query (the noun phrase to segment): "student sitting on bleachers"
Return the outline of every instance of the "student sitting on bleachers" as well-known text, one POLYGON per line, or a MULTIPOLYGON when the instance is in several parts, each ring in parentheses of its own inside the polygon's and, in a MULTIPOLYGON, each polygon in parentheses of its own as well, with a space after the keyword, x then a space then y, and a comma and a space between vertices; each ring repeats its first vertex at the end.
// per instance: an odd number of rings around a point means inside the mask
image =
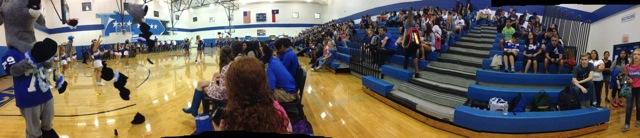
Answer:
POLYGON ((584 54, 580 56, 580 64, 578 64, 575 68, 574 66, 573 74, 573 78, 572 83, 574 87, 573 87, 575 92, 578 92, 580 104, 582 108, 590 107, 591 105, 590 101, 591 102, 594 92, 595 89, 592 80, 593 77, 592 72, 594 70, 594 66, 588 62, 589 60, 589 54, 584 54))
MULTIPOLYGON (((204 98, 204 96, 210 97, 216 100, 227 100, 227 91, 225 83, 225 75, 229 67, 232 63, 234 58, 232 48, 228 46, 224 46, 220 51, 219 63, 219 72, 214 74, 212 79, 208 81, 202 81, 198 82, 197 86, 194 93, 190 107, 182 108, 183 112, 188 113, 195 117, 198 115, 198 111, 200 104, 204 98), (206 93, 204 91, 206 88, 206 93)), ((209 109, 204 107, 204 114, 209 114, 209 109)))
POLYGON ((528 73, 529 68, 532 67, 534 71, 534 73, 537 73, 538 69, 538 66, 537 61, 539 56, 542 52, 542 50, 540 46, 540 44, 535 41, 536 36, 535 35, 533 32, 529 32, 527 36, 528 36, 525 47, 526 49, 524 54, 526 58, 526 63, 524 71, 524 73, 528 73))
MULTIPOLYGON (((231 64, 226 75, 226 86, 228 90, 228 98, 223 115, 219 128, 223 131, 244 131, 253 132, 276 133, 291 133, 292 129, 291 124, 285 110, 276 100, 278 94, 272 95, 267 81, 267 76, 262 65, 259 60, 249 57, 241 57, 233 64, 231 64)), ((270 56, 272 54, 264 54, 270 56)))
POLYGON ((279 58, 287 69, 288 71, 291 75, 295 75, 297 70, 301 67, 300 66, 297 58, 292 48, 290 48, 292 44, 290 40, 287 38, 281 38, 277 40, 276 39, 275 45, 276 51, 277 49, 277 54, 279 58))
POLYGON ((329 64, 329 62, 332 57, 333 56, 331 52, 331 47, 332 49, 333 45, 330 41, 330 39, 328 40, 326 40, 323 42, 325 46, 323 48, 322 52, 322 56, 320 57, 318 57, 317 62, 312 65, 312 70, 315 71, 319 70, 325 67, 329 64))
POLYGON ((387 33, 387 28, 383 27, 379 27, 381 28, 378 28, 378 33, 380 40, 380 47, 379 51, 380 59, 378 59, 378 64, 381 65, 385 63, 389 57, 394 55, 396 48, 392 46, 391 45, 392 42, 391 41, 388 36, 389 36, 389 33, 387 33))
POLYGON ((545 73, 548 73, 549 71, 549 65, 552 64, 557 64, 559 69, 560 68, 563 66, 564 62, 563 58, 564 50, 563 46, 558 42, 558 37, 557 35, 553 35, 551 38, 551 40, 550 44, 546 45, 545 53, 546 51, 545 59, 544 64, 545 62, 545 73))
POLYGON ((515 72, 515 59, 517 56, 519 52, 519 48, 518 50, 519 45, 517 42, 517 38, 515 37, 511 37, 511 39, 506 41, 502 42, 503 51, 503 59, 505 72, 515 72))
POLYGON ((275 98, 280 102, 290 102, 299 98, 298 94, 295 80, 292 75, 288 72, 286 68, 278 58, 273 56, 273 52, 268 46, 264 45, 260 47, 262 52, 262 58, 260 58, 265 66, 267 74, 268 86, 274 93, 275 98))
POLYGON ((465 20, 463 18, 459 17, 455 22, 455 31, 456 33, 460 33, 465 26, 466 26, 465 24, 465 20))

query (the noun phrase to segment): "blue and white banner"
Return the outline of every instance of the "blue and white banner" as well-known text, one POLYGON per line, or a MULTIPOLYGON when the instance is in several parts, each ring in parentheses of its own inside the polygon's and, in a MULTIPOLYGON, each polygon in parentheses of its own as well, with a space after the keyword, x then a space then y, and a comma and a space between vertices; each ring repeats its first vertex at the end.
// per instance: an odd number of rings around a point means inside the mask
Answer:
MULTIPOLYGON (((118 12, 106 14, 100 14, 96 15, 101 19, 103 25, 105 26, 103 32, 103 36, 109 36, 110 33, 126 32, 130 32, 135 35, 142 33, 139 29, 139 24, 133 21, 132 22, 133 17, 127 14, 123 15, 118 12)), ((150 30, 154 35, 161 35, 165 30, 165 28, 161 21, 157 19, 145 19, 145 22, 151 27, 150 30)))

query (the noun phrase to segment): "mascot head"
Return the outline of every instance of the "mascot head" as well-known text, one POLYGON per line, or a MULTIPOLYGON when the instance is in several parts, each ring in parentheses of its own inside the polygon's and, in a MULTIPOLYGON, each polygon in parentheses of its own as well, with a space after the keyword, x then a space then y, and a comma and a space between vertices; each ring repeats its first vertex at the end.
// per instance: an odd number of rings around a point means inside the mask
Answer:
POLYGON ((40 12, 41 8, 41 0, 0 0, 0 25, 4 24, 6 41, 9 47, 13 47, 23 52, 27 52, 32 48, 36 41, 35 39, 33 23, 37 23, 44 26, 45 22, 43 17, 40 12))

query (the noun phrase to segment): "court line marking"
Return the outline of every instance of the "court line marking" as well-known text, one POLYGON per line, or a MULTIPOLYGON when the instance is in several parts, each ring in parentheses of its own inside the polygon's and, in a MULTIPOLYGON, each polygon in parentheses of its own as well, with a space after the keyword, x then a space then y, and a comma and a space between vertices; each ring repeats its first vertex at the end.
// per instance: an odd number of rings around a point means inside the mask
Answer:
MULTIPOLYGON (((65 115, 54 115, 54 117, 74 117, 85 116, 101 114, 111 112, 128 108, 136 105, 137 104, 132 104, 130 105, 124 106, 122 107, 109 110, 96 112, 92 113, 77 114, 65 115)), ((0 116, 23 116, 20 114, 0 114, 0 116)))

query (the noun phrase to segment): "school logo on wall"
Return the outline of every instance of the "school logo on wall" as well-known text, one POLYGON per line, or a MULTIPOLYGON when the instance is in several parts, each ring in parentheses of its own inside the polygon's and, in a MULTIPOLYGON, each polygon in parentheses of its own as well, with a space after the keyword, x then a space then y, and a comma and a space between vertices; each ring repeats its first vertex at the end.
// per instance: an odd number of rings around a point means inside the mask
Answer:
MULTIPOLYGON (((118 11, 113 13, 105 14, 96 14, 100 19, 101 17, 102 25, 104 25, 103 35, 108 37, 110 33, 123 33, 130 32, 135 35, 141 34, 138 23, 133 22, 133 17, 130 15, 124 14, 126 15, 120 14, 118 11)), ((165 32, 165 28, 161 21, 157 19, 145 19, 145 22, 151 27, 150 31, 155 35, 160 35, 165 32)))

